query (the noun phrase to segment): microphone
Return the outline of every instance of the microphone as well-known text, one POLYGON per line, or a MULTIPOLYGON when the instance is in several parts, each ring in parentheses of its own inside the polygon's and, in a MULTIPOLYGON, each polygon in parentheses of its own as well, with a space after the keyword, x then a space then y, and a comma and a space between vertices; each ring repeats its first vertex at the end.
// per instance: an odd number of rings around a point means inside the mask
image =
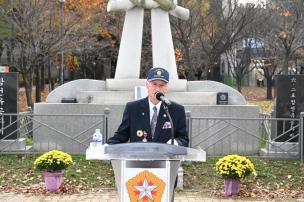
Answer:
POLYGON ((171 101, 165 97, 163 93, 159 92, 156 92, 155 94, 156 100, 157 98, 160 102, 161 101, 168 106, 171 105, 171 101))
POLYGON ((159 92, 156 92, 155 95, 156 99, 158 99, 158 100, 163 102, 164 103, 163 107, 169 119, 171 126, 171 143, 173 146, 174 142, 174 128, 172 119, 168 109, 168 106, 171 105, 171 101, 166 98, 163 93, 159 92))

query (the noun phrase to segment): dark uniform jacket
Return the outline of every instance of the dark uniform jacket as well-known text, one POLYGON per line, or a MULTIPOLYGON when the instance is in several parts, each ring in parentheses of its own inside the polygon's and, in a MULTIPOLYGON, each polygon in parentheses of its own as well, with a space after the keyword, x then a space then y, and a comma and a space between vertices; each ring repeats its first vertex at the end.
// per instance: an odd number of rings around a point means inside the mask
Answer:
MULTIPOLYGON (((129 142, 143 142, 146 137, 147 142, 166 143, 171 139, 171 125, 168 117, 165 112, 164 108, 162 103, 160 108, 157 120, 157 123, 153 140, 151 135, 150 118, 150 114, 148 98, 147 96, 146 98, 127 103, 123 115, 122 121, 120 125, 115 133, 113 137, 109 138, 108 144, 115 144, 129 142)), ((172 118, 174 129, 174 138, 180 146, 188 146, 189 140, 188 135, 186 129, 186 120, 184 107, 174 102, 167 108, 172 118)))

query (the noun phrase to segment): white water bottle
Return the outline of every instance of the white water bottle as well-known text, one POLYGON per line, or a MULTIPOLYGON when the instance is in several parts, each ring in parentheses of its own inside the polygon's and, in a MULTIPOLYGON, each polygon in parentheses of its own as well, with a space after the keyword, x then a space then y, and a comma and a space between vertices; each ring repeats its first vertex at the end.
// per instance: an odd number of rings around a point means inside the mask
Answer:
POLYGON ((101 131, 100 133, 100 129, 95 129, 95 133, 93 135, 92 142, 99 144, 103 145, 102 144, 103 138, 101 131))

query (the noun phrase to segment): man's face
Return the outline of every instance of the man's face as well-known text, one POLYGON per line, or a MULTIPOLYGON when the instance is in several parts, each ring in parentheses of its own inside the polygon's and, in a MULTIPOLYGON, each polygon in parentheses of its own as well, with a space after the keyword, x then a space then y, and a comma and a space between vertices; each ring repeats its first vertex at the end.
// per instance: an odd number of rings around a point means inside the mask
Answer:
POLYGON ((161 80, 156 80, 152 81, 148 81, 147 80, 146 85, 148 92, 148 96, 150 100, 153 104, 157 104, 159 101, 155 98, 155 94, 156 92, 160 92, 164 94, 166 94, 168 91, 168 84, 165 82, 161 80))

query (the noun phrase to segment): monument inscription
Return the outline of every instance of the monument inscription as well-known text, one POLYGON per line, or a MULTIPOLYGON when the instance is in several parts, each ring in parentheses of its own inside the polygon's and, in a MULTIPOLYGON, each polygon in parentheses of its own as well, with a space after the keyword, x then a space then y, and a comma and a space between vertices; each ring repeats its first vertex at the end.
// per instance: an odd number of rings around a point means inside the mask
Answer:
POLYGON ((18 89, 19 91, 18 84, 18 73, 12 72, 8 73, 0 73, 0 116, 1 114, 0 123, 0 139, 8 140, 17 138, 17 116, 11 116, 5 115, 3 114, 12 113, 18 113, 18 89))
POLYGON ((277 141, 289 141, 294 142, 298 141, 297 135, 299 132, 299 122, 295 119, 299 118, 301 112, 304 112, 304 93, 303 89, 304 83, 304 75, 279 75, 275 77, 276 89, 276 118, 288 118, 288 121, 278 121, 277 128, 277 134, 278 136, 277 141))

